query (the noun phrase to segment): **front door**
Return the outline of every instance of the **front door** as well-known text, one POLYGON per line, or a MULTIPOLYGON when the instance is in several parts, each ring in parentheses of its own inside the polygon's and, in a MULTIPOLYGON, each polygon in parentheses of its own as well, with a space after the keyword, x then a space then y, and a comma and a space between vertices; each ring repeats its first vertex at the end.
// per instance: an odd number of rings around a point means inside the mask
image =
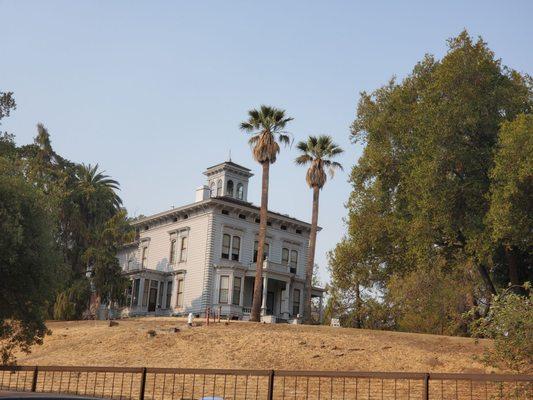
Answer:
POLYGON ((269 292, 271 291, 267 292, 267 301, 266 305, 267 307, 266 314, 269 315, 273 315, 274 307, 274 292, 269 292))
POLYGON ((153 312, 156 310, 157 292, 157 288, 150 288, 149 296, 148 309, 149 312, 153 312))

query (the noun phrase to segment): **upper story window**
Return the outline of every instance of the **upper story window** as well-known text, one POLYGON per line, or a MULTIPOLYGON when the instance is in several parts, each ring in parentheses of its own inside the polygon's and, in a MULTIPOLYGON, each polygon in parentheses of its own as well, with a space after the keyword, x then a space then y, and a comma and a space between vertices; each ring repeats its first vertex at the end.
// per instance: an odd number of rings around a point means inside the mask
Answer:
POLYGON ((290 257, 290 268, 292 273, 296 273, 297 266, 298 260, 298 251, 294 250, 291 250, 290 257))
POLYGON ((231 236, 228 234, 224 234, 223 237, 222 245, 222 249, 221 258, 225 259, 229 259, 230 248, 231 244, 231 236))
POLYGON ((231 254, 232 260, 237 261, 239 260, 240 250, 240 244, 241 240, 239 236, 233 236, 232 239, 232 250, 231 254))
POLYGON ((176 239, 172 239, 170 243, 170 249, 169 262, 170 264, 174 264, 175 262, 176 244, 176 239))
MULTIPOLYGON (((253 262, 257 262, 258 248, 258 241, 254 241, 254 247, 253 262)), ((266 260, 269 256, 269 243, 266 243, 265 241, 264 250, 263 254, 264 252, 263 260, 266 260)))
POLYGON ((237 184, 236 195, 237 199, 242 200, 243 200, 244 194, 243 189, 244 191, 243 185, 240 183, 237 184))
POLYGON ((222 196, 222 181, 220 178, 217 183, 216 194, 217 198, 219 196, 222 196))
POLYGON ((224 234, 223 236, 222 247, 221 258, 226 259, 230 259, 231 254, 231 260, 235 261, 239 261, 240 252, 240 248, 241 238, 238 236, 232 236, 229 234, 224 234))
POLYGON ((187 257, 187 250, 188 242, 188 238, 187 236, 183 236, 182 238, 181 236, 180 255, 180 262, 182 262, 186 261, 187 257))
POLYGON ((295 273, 296 273, 297 266, 298 262, 298 251, 296 250, 290 250, 286 247, 282 248, 282 256, 281 263, 284 265, 290 266, 290 272, 295 273))
POLYGON ((282 248, 282 264, 287 265, 289 265, 289 255, 290 253, 288 248, 282 248))
POLYGON ((210 188, 210 195, 211 197, 215 197, 216 195, 216 186, 215 182, 212 182, 210 188))
POLYGON ((226 185, 226 195, 232 197, 233 197, 234 191, 234 184, 232 180, 228 180, 228 181, 226 185))
POLYGON ((148 248, 147 246, 143 246, 141 250, 141 267, 144 268, 146 267, 147 259, 147 254, 148 248))

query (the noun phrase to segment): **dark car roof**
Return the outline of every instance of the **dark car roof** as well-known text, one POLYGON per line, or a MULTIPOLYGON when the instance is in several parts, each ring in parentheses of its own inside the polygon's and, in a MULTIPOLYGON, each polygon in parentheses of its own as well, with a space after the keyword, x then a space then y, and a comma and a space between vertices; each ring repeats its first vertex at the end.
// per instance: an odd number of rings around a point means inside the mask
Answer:
POLYGON ((101 398, 81 396, 71 395, 67 394, 47 393, 30 392, 16 391, 8 391, 0 390, 0 398, 15 399, 29 399, 36 400, 40 399, 45 400, 51 400, 55 399, 68 400, 70 399, 75 400, 101 400, 101 398))

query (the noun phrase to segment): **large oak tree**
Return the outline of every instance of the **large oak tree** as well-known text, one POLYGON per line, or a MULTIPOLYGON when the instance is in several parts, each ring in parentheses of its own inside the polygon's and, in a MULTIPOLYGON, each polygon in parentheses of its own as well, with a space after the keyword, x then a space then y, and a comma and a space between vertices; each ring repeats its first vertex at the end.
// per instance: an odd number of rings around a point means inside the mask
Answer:
MULTIPOLYGON (((389 286, 393 278, 397 289, 399 279, 420 276, 420 282, 403 287, 418 287, 438 267, 438 273, 457 278, 455 284, 465 289, 463 304, 456 312, 481 298, 485 299, 509 282, 508 268, 502 268, 503 241, 494 236, 487 222, 487 214, 491 206, 491 172, 494 166, 499 133, 502 123, 515 120, 518 114, 531 114, 533 93, 530 78, 502 65, 482 39, 474 40, 465 32, 450 40, 447 54, 440 60, 428 54, 401 83, 394 80, 371 93, 362 92, 351 134, 354 141, 364 144, 364 152, 351 173, 352 193, 348 202, 348 240, 351 253, 351 264, 368 272, 353 275, 374 277, 367 290, 377 290, 385 296, 390 295, 389 286)), ((418 301, 410 310, 402 309, 403 314, 432 308, 419 306, 430 300, 421 293, 411 296, 418 301)), ((399 298, 389 298, 392 305, 397 305, 399 298)), ((332 262, 334 278, 338 263, 332 262)), ((492 199, 501 197, 496 190, 492 199)))

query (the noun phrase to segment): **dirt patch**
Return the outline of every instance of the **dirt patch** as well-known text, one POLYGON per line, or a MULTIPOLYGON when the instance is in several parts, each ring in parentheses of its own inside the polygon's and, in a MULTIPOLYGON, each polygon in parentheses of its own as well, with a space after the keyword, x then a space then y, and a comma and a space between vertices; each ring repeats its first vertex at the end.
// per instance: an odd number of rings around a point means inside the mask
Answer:
POLYGON ((54 333, 28 355, 18 354, 19 364, 34 365, 79 365, 211 368, 349 370, 463 372, 470 371, 493 372, 474 358, 481 355, 485 346, 491 345, 489 341, 476 341, 472 339, 431 335, 312 326, 275 325, 235 322, 188 328, 185 320, 174 318, 140 318, 120 320, 118 325, 112 327, 105 321, 49 322, 48 326, 54 333), (147 331, 154 331, 155 335, 147 335, 147 331))

